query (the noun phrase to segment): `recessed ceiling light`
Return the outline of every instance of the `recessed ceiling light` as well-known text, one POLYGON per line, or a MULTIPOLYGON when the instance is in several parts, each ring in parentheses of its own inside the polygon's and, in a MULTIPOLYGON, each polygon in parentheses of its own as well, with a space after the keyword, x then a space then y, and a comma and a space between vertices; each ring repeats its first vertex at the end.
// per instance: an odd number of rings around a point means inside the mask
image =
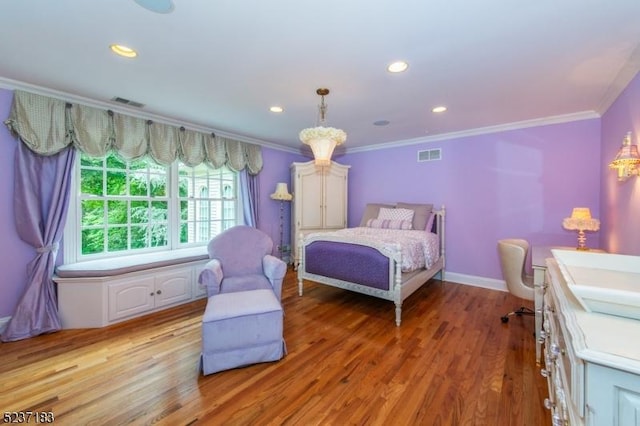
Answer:
POLYGON ((408 67, 408 63, 403 61, 398 61, 391 63, 387 68, 388 71, 392 73, 397 73, 404 72, 408 67))
POLYGON ((268 109, 272 112, 277 113, 282 113, 284 111, 282 107, 278 106, 272 106, 268 109))
POLYGON ((173 11, 174 7, 172 0, 136 0, 134 1, 144 8, 157 13, 169 13, 173 11))
POLYGON ((376 126, 385 126, 391 123, 387 120, 379 120, 372 123, 376 126))
POLYGON ((447 107, 443 106, 437 106, 432 109, 432 112, 437 113, 441 113, 446 111, 447 109, 447 107))
POLYGON ((113 44, 109 46, 111 50, 118 55, 121 56, 129 58, 134 58, 137 56, 137 52, 133 49, 129 47, 123 45, 117 44, 113 44))

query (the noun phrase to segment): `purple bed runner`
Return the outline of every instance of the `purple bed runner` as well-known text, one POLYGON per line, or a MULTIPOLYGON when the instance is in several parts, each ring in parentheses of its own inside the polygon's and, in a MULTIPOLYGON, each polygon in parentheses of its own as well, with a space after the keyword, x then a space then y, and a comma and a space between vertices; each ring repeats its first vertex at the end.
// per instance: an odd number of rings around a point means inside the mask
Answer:
POLYGON ((305 247, 305 272, 342 280, 384 290, 389 290, 389 259, 373 248, 356 244, 324 241, 315 241, 305 247))

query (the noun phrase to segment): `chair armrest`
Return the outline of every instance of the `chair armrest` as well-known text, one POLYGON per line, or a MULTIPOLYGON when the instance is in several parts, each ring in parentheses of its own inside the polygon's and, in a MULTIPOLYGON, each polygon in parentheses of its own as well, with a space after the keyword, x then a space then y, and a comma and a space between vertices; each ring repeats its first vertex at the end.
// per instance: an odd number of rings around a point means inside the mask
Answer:
POLYGON ((206 287, 207 291, 207 297, 210 297, 216 294, 220 293, 220 288, 223 277, 222 267, 218 259, 211 259, 205 266, 199 275, 198 282, 201 287, 206 287))
POLYGON ((275 293, 279 301, 281 300, 282 284, 284 278, 286 274, 287 268, 287 264, 283 261, 275 256, 269 255, 265 255, 263 258, 263 269, 264 275, 268 278, 272 285, 275 293))

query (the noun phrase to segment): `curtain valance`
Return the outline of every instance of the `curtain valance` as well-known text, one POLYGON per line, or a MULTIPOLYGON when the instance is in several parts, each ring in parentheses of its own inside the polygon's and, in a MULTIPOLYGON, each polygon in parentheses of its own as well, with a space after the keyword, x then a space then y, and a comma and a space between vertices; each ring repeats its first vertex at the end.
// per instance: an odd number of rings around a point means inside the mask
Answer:
POLYGON ((94 157, 103 157, 111 150, 117 151, 122 158, 129 160, 147 155, 160 164, 168 165, 177 159, 190 166, 207 163, 216 169, 224 165, 236 171, 242 170, 246 167, 249 173, 254 175, 259 173, 263 167, 261 147, 219 136, 125 115, 115 112, 69 102, 23 91, 15 90, 14 97, 9 118, 5 123, 10 130, 19 137, 29 149, 41 155, 54 155, 70 145, 94 157))

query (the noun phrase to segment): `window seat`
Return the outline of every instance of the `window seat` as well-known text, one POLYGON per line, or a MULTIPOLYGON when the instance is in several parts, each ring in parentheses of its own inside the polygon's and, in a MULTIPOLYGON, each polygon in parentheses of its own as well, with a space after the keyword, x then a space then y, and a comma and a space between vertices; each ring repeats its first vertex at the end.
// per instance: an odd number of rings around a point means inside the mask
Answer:
POLYGON ((133 272, 186 263, 208 259, 207 246, 198 247, 168 251, 142 254, 124 257, 95 260, 61 265, 56 268, 56 276, 62 278, 73 278, 106 277, 121 275, 133 272))

